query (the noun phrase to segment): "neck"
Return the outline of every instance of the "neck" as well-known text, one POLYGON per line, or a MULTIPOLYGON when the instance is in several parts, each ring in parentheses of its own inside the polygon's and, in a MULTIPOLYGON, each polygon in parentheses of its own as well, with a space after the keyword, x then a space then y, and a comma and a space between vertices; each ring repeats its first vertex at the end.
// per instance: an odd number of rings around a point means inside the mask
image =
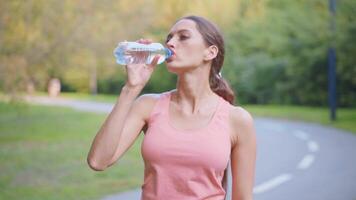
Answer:
POLYGON ((216 100, 217 96, 210 88, 209 79, 209 70, 202 70, 204 67, 200 67, 195 70, 183 73, 178 76, 177 89, 172 99, 178 105, 179 105, 186 114, 194 114, 198 113, 205 108, 210 106, 212 102, 216 100))

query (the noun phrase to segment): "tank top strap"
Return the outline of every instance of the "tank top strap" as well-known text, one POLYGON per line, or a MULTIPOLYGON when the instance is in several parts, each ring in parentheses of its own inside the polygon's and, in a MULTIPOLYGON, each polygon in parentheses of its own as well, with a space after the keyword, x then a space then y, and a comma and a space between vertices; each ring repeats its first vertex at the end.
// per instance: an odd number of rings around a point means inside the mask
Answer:
POLYGON ((164 115, 167 111, 169 104, 169 96, 171 91, 167 91, 162 93, 161 93, 151 112, 150 115, 149 119, 149 123, 152 123, 157 118, 160 116, 164 116, 164 115))
POLYGON ((217 118, 218 118, 226 122, 228 122, 230 110, 232 109, 232 105, 227 101, 221 97, 220 98, 220 104, 218 110, 216 111, 217 113, 216 112, 217 118))
MULTIPOLYGON (((168 109, 169 109, 170 98, 172 91, 168 91, 161 93, 157 101, 154 106, 153 110, 151 112, 149 119, 149 123, 150 123, 154 122, 157 118, 161 117, 161 120, 167 120, 168 109)), ((220 98, 218 106, 216 112, 213 117, 213 118, 217 118, 221 121, 223 122, 227 122, 229 118, 229 113, 232 106, 231 104, 221 97, 218 98, 220 98)), ((215 119, 211 120, 214 121, 214 120, 215 119)))

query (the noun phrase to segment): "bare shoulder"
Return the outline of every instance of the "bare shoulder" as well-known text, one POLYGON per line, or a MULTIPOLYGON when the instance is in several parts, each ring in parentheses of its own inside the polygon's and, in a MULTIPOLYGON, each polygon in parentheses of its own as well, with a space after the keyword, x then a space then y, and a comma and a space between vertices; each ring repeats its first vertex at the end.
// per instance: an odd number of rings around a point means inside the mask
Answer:
POLYGON ((155 104, 155 103, 159 98, 161 94, 153 93, 149 93, 147 94, 143 94, 139 96, 136 100, 137 105, 138 104, 142 104, 144 106, 149 106, 151 104, 155 104))
POLYGON ((144 118, 146 122, 150 115, 150 114, 152 111, 158 100, 161 96, 163 94, 157 93, 150 93, 146 94, 143 94, 138 97, 135 101, 133 106, 135 107, 135 110, 137 110, 142 113, 143 116, 144 118))
POLYGON ((245 109, 240 106, 233 106, 230 110, 230 120, 231 134, 232 144, 234 145, 245 138, 250 138, 248 137, 254 136, 254 121, 252 115, 245 109))
POLYGON ((251 114, 245 109, 240 106, 233 106, 231 110, 230 111, 230 116, 232 120, 236 123, 241 125, 245 125, 251 123, 253 123, 253 118, 251 114))

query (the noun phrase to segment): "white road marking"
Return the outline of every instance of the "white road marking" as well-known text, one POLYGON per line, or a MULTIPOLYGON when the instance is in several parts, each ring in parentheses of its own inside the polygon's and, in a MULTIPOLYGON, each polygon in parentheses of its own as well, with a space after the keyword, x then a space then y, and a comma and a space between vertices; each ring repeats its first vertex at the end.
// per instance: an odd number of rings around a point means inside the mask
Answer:
MULTIPOLYGON (((272 179, 254 187, 253 191, 255 195, 256 194, 263 193, 268 191, 279 186, 280 185, 292 179, 294 175, 290 174, 282 174, 272 179)), ((313 153, 319 151, 319 147, 318 143, 309 139, 309 134, 303 131, 299 130, 295 130, 294 133, 295 137, 296 137, 307 142, 308 150, 313 153)), ((315 159, 314 155, 310 154, 309 154, 305 156, 304 156, 302 160, 298 163, 297 169, 305 170, 311 166, 315 159)))
POLYGON ((314 160, 314 156, 310 154, 309 154, 305 156, 304 157, 299 163, 297 167, 299 169, 305 170, 305 169, 309 168, 311 164, 312 164, 314 160))
POLYGON ((290 174, 282 174, 270 180, 255 187, 254 188, 253 192, 256 194, 262 193, 272 189, 292 179, 292 175, 290 174))
POLYGON ((317 143, 314 141, 309 141, 307 145, 308 145, 308 148, 310 152, 317 152, 319 150, 319 146, 318 143, 317 143))
POLYGON ((308 140, 309 139, 309 135, 305 132, 300 130, 295 130, 294 133, 294 135, 298 138, 302 140, 308 140))

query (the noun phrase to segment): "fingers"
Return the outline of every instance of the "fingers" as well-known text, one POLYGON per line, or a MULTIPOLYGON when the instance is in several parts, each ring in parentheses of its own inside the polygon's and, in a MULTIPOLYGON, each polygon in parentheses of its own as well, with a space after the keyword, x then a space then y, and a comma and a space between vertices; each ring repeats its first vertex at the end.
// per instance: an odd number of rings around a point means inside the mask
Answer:
POLYGON ((151 39, 144 39, 142 38, 136 41, 139 43, 145 44, 149 44, 153 42, 152 41, 151 39))
POLYGON ((153 59, 151 63, 150 62, 149 67, 154 68, 157 64, 160 58, 159 54, 158 56, 157 54, 153 59))

